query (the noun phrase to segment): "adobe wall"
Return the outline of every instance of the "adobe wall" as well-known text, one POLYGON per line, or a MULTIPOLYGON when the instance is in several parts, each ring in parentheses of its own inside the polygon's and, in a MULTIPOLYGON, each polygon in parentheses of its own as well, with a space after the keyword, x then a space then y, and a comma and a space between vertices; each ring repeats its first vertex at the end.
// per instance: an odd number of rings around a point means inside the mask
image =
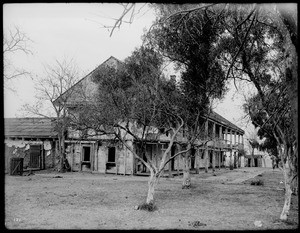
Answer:
MULTIPOLYGON (((124 146, 119 143, 115 145, 109 142, 103 142, 98 146, 97 159, 96 157, 97 163, 97 170, 100 174, 101 173, 128 174, 132 174, 133 172, 133 163, 134 157, 131 151, 124 146), (108 155, 108 151, 109 147, 113 147, 112 146, 116 148, 115 157, 116 165, 115 167, 107 168, 108 155)), ((132 142, 128 141, 127 145, 132 148, 132 142)))

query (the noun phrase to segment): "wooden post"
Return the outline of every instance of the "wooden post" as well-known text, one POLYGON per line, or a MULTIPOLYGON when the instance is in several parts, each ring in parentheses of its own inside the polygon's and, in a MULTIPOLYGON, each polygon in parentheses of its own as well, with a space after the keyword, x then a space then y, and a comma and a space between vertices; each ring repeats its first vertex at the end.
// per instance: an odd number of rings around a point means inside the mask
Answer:
POLYGON ((212 153, 212 170, 214 174, 215 171, 215 151, 213 148, 211 155, 212 153))
POLYGON ((95 171, 99 172, 97 171, 99 171, 98 168, 98 145, 99 147, 98 140, 95 145, 95 171))
POLYGON ((232 130, 230 130, 230 170, 233 170, 232 157, 232 130))
POLYGON ((74 150, 74 145, 71 141, 70 145, 72 146, 70 146, 71 152, 72 161, 71 162, 71 171, 73 171, 74 165, 74 152, 75 148, 74 150))
POLYGON ((219 171, 221 167, 221 148, 219 152, 219 158, 218 156, 219 160, 219 171))
POLYGON ((90 164, 91 168, 90 166, 91 171, 94 171, 94 160, 95 152, 94 154, 95 150, 94 152, 95 148, 94 150, 95 146, 94 147, 95 143, 92 143, 90 149, 90 164))
MULTIPOLYGON (((239 152, 240 147, 240 135, 238 132, 237 137, 238 150, 239 152)), ((240 164, 240 160, 239 153, 237 155, 237 166, 238 168, 241 167, 240 164)))
POLYGON ((227 143, 228 135, 228 130, 229 129, 225 128, 225 145, 226 149, 228 145, 227 143))
POLYGON ((214 121, 213 123, 213 127, 212 132, 213 130, 212 134, 213 142, 212 159, 212 170, 214 174, 215 171, 215 159, 216 155, 215 151, 216 145, 216 131, 215 133, 216 129, 216 125, 214 121))
MULTIPOLYGON (((205 169, 205 173, 209 172, 208 171, 208 155, 207 142, 205 145, 204 151, 205 149, 204 154, 204 159, 205 169)), ((207 141, 208 139, 208 120, 206 120, 205 125, 205 137, 207 141)))
POLYGON ((177 174, 179 177, 179 171, 180 163, 180 159, 181 155, 176 157, 177 163, 177 174))
MULTIPOLYGON (((117 157, 118 152, 117 154, 116 152, 115 157, 116 171, 116 176, 118 173, 118 155, 117 157)), ((117 152, 117 147, 115 147, 116 149, 115 151, 117 152)))
MULTIPOLYGON (((235 151, 234 154, 234 165, 233 163, 234 168, 237 168, 236 163, 237 158, 235 157, 237 157, 237 153, 235 151)), ((236 131, 234 131, 234 142, 235 148, 237 146, 236 137, 236 131)))
POLYGON ((124 177, 126 174, 126 159, 127 155, 126 157, 127 153, 127 148, 125 148, 125 151, 123 155, 124 157, 124 177))

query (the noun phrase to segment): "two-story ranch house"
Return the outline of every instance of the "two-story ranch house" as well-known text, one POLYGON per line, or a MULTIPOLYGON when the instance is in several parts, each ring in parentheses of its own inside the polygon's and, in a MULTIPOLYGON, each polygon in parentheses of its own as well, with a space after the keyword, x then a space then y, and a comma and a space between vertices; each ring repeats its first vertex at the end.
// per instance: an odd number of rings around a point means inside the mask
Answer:
MULTIPOLYGON (((148 172, 146 168, 138 162, 135 158, 130 150, 129 150, 119 142, 113 141, 109 136, 94 136, 82 138, 80 131, 73 130, 69 129, 66 142, 66 146, 67 158, 73 171, 87 171, 103 173, 128 174, 144 174, 148 172)), ((215 112, 212 111, 206 119, 205 135, 209 135, 211 139, 205 146, 196 151, 195 156, 191 158, 190 165, 192 169, 199 169, 207 167, 215 167, 219 168, 229 166, 229 159, 234 158, 236 165, 240 167, 244 165, 243 158, 238 156, 238 151, 244 147, 243 142, 244 131, 215 112), (207 161, 204 160, 206 152, 207 157, 207 161)), ((65 95, 71 93, 71 97, 67 101, 68 111, 74 111, 76 105, 81 102, 82 96, 77 93, 83 93, 84 98, 91 98, 97 90, 96 84, 92 80, 92 75, 94 71, 106 65, 117 67, 121 62, 114 57, 110 57, 93 71, 83 78, 55 101, 59 105, 60 98, 65 95)), ((160 156, 167 147, 170 139, 170 135, 163 135, 155 141, 151 140, 146 146, 146 151, 151 159, 154 156, 160 156)), ((178 173, 182 170, 183 164, 182 158, 179 156, 169 162, 169 166, 165 166, 165 170, 171 173, 178 173)), ((136 143, 133 138, 128 137, 126 140, 133 150, 136 148, 136 143)), ((176 153, 178 147, 174 146, 170 153, 176 153)))

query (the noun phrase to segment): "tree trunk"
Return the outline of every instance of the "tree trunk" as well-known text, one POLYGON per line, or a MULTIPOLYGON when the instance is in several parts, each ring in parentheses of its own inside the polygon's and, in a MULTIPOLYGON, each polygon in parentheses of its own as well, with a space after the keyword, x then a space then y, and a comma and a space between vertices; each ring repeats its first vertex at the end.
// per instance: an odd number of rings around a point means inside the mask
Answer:
POLYGON ((212 151, 212 169, 213 175, 215 172, 215 155, 216 157, 215 151, 212 151))
POLYGON ((186 152, 188 153, 185 153, 184 157, 184 161, 183 178, 182 189, 189 189, 191 186, 190 167, 189 169, 189 154, 187 154, 191 152, 186 152))
POLYGON ((204 152, 204 157, 205 169, 205 173, 209 172, 208 171, 208 151, 206 148, 204 152))
POLYGON ((232 149, 230 152, 230 160, 229 164, 230 170, 233 170, 233 160, 232 162, 233 158, 232 160, 233 155, 232 154, 232 149))
POLYGON ((291 201, 291 196, 292 192, 290 183, 290 179, 288 178, 287 169, 285 168, 285 164, 283 164, 283 171, 285 186, 285 199, 283 209, 281 213, 280 218, 282 220, 287 220, 287 218, 289 214, 290 207, 291 201))
POLYGON ((196 171, 196 174, 199 174, 200 172, 199 166, 200 160, 199 162, 200 157, 199 159, 200 155, 198 154, 200 153, 198 149, 196 153, 195 154, 196 171))
MULTIPOLYGON (((284 204, 280 217, 281 220, 287 220, 289 213, 291 201, 291 194, 292 194, 290 182, 291 182, 291 179, 289 179, 289 175, 287 171, 286 165, 284 161, 284 157, 285 157, 279 145, 278 147, 278 151, 280 156, 282 168, 284 178, 285 190, 285 199, 284 204)), ((288 157, 288 153, 286 144, 285 143, 284 152, 285 154, 286 152, 288 157)))
MULTIPOLYGON (((291 41, 295 48, 290 47, 290 49, 286 49, 286 64, 287 68, 286 71, 287 83, 289 88, 288 95, 290 100, 292 117, 294 125, 296 140, 298 146, 298 49, 297 26, 297 21, 295 17, 294 18, 292 13, 297 13, 292 11, 295 10, 295 11, 298 9, 288 9, 283 3, 281 6, 277 6, 282 22, 285 26, 289 34, 291 41)), ((284 30, 282 34, 285 34, 284 30)))
POLYGON ((151 168, 150 173, 150 177, 148 183, 148 191, 147 196, 146 203, 149 204, 154 202, 154 194, 156 186, 158 182, 159 176, 157 176, 157 175, 151 168))
POLYGON ((60 136, 59 145, 59 149, 60 161, 59 172, 64 172, 66 171, 65 162, 66 157, 65 154, 65 139, 64 132, 63 129, 60 136))

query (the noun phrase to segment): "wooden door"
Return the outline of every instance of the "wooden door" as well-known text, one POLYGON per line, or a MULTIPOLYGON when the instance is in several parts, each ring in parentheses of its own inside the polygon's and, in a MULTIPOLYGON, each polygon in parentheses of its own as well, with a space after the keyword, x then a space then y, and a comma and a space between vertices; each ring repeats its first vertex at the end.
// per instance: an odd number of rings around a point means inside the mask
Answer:
POLYGON ((41 146, 39 145, 30 145, 30 156, 29 167, 32 168, 40 168, 41 149, 41 146))

